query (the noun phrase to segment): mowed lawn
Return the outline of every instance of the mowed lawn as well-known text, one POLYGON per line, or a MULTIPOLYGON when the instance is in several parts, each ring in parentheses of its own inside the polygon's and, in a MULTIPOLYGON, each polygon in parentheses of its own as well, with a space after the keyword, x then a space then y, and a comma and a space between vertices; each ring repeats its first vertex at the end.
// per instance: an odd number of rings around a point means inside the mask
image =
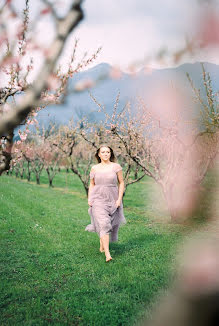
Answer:
MULTIPOLYGON (((97 234, 83 231, 90 221, 86 196, 82 186, 76 176, 62 172, 54 179, 54 189, 49 188, 44 174, 41 186, 8 176, 1 176, 0 182, 0 325, 135 325, 144 317, 149 317, 154 303, 160 291, 165 291, 171 281, 171 276, 174 272, 175 254, 176 247, 182 239, 183 231, 185 227, 162 222, 162 218, 155 202, 150 201, 153 191, 153 181, 147 178, 136 184, 129 187, 124 198, 124 212, 128 223, 119 229, 119 241, 110 245, 113 262, 105 263, 105 256, 99 252, 99 240, 97 234)), ((158 195, 157 204, 162 199, 158 195)), ((167 220, 169 216, 164 216, 163 220, 167 220)))

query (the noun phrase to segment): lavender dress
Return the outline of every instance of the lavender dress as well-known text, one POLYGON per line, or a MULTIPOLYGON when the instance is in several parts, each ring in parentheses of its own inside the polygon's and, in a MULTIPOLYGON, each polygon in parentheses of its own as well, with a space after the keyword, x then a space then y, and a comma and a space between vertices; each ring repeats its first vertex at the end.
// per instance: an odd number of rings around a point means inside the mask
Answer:
POLYGON ((100 238, 106 234, 110 234, 110 242, 118 241, 118 232, 120 224, 125 224, 126 220, 123 213, 123 204, 121 203, 120 207, 116 208, 116 201, 119 195, 118 186, 117 172, 123 169, 121 167, 118 163, 113 163, 109 169, 100 171, 98 170, 92 169, 90 173, 90 178, 93 179, 94 178, 95 185, 92 189, 90 195, 91 206, 89 207, 88 212, 91 218, 91 223, 84 229, 90 232, 97 232, 100 238))

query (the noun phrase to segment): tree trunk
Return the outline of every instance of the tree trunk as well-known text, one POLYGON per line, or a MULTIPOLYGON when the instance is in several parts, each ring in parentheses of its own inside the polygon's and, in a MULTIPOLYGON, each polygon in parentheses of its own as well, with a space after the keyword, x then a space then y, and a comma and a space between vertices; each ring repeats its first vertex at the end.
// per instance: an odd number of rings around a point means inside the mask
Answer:
POLYGON ((9 170, 10 168, 10 163, 12 158, 11 153, 12 148, 13 144, 13 140, 14 134, 15 133, 11 132, 3 139, 3 136, 0 140, 0 176, 1 176, 3 172, 9 170))
POLYGON ((52 187, 53 187, 53 178, 49 178, 49 186, 52 187))
POLYGON ((40 177, 37 173, 36 175, 36 182, 39 186, 40 184, 40 177))
MULTIPOLYGON (((46 170, 48 177, 49 183, 49 187, 53 187, 53 183, 52 185, 53 182, 53 178, 55 177, 50 175, 50 171, 49 168, 46 168, 46 170)), ((53 171, 53 168, 50 169, 53 171)))
POLYGON ((21 179, 25 178, 24 177, 24 168, 22 168, 20 174, 21 179))
POLYGON ((76 170, 73 164, 71 164, 71 171, 78 176, 84 187, 87 197, 88 197, 88 193, 89 189, 88 183, 84 180, 86 180, 86 178, 84 179, 82 175, 81 175, 77 169, 76 170))
POLYGON ((31 177, 30 164, 29 160, 27 163, 27 180, 30 181, 31 177))

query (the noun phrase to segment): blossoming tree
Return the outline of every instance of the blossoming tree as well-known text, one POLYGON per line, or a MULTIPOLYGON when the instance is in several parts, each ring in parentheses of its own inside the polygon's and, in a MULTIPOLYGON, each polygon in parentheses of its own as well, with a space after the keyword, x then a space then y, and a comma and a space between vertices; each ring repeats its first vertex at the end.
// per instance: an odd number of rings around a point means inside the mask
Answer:
POLYGON ((138 99, 138 107, 136 106, 133 113, 129 104, 119 113, 116 105, 112 115, 107 114, 103 105, 99 104, 96 99, 92 97, 95 102, 99 107, 101 111, 105 113, 106 119, 105 123, 108 127, 112 135, 118 138, 123 145, 127 154, 144 172, 148 176, 154 179, 156 183, 160 185, 168 206, 172 221, 177 221, 194 213, 199 199, 200 185, 214 160, 218 154, 218 143, 219 138, 218 125, 219 110, 218 103, 218 92, 214 93, 211 86, 210 77, 203 67, 203 81, 205 88, 205 94, 203 95, 196 89, 191 79, 189 79, 193 90, 196 96, 196 101, 199 105, 195 108, 197 112, 198 123, 191 118, 185 116, 187 101, 192 99, 187 94, 183 94, 181 90, 176 88, 156 85, 156 90, 151 92, 152 96, 152 108, 149 108, 142 99, 138 99))
POLYGON ((28 125, 35 123, 35 117, 38 111, 44 108, 50 104, 59 103, 64 100, 67 87, 67 81, 71 77, 83 67, 87 65, 96 58, 97 53, 87 60, 86 55, 80 62, 75 65, 75 54, 77 46, 77 40, 72 48, 72 56, 68 66, 67 72, 63 72, 57 65, 69 35, 73 32, 76 27, 83 18, 83 12, 81 6, 81 0, 76 0, 71 2, 68 11, 64 17, 59 17, 58 13, 54 6, 49 2, 44 0, 43 4, 35 21, 30 25, 29 12, 29 0, 27 0, 22 17, 16 12, 13 0, 7 0, 0 10, 1 25, 0 34, 0 47, 1 51, 0 62, 0 72, 2 84, 0 92, 0 175, 4 171, 9 169, 11 158, 11 151, 13 143, 14 129, 22 124, 26 124, 26 128, 23 132, 19 132, 21 141, 26 139, 27 133, 29 129, 28 125), (55 35, 51 40, 49 45, 43 46, 36 41, 35 37, 37 25, 45 15, 50 15, 55 29, 55 35), (34 63, 31 54, 35 51, 42 59, 42 63, 39 69, 35 73, 34 77, 29 78, 34 67, 34 63), (10 26, 16 26, 11 34, 10 26))

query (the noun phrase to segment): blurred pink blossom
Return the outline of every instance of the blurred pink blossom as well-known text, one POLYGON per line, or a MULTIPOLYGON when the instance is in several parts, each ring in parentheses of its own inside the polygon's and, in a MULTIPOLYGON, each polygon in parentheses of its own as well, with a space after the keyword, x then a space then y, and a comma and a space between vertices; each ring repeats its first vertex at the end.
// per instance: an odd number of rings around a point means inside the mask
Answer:
POLYGON ((181 275, 182 283, 184 291, 188 293, 199 295, 202 293, 206 293, 209 291, 215 291, 217 287, 219 291, 219 276, 218 272, 219 268, 219 259, 218 248, 214 245, 209 243, 209 241, 204 241, 201 243, 192 244, 188 248, 189 251, 186 256, 185 261, 181 269, 181 275))
POLYGON ((201 15, 199 20, 197 37, 203 47, 214 46, 218 46, 219 44, 219 14, 215 11, 213 7, 211 9, 211 7, 203 13, 201 15))
POLYGON ((75 88, 75 91, 82 91, 92 87, 94 87, 95 83, 95 81, 91 79, 83 79, 79 81, 75 84, 74 90, 75 88))
POLYGON ((109 73, 110 78, 115 79, 120 79, 122 76, 122 72, 120 68, 118 67, 120 66, 113 66, 109 73))
POLYGON ((49 14, 51 11, 51 9, 52 8, 48 7, 46 8, 42 10, 41 10, 40 14, 43 15, 49 14))

